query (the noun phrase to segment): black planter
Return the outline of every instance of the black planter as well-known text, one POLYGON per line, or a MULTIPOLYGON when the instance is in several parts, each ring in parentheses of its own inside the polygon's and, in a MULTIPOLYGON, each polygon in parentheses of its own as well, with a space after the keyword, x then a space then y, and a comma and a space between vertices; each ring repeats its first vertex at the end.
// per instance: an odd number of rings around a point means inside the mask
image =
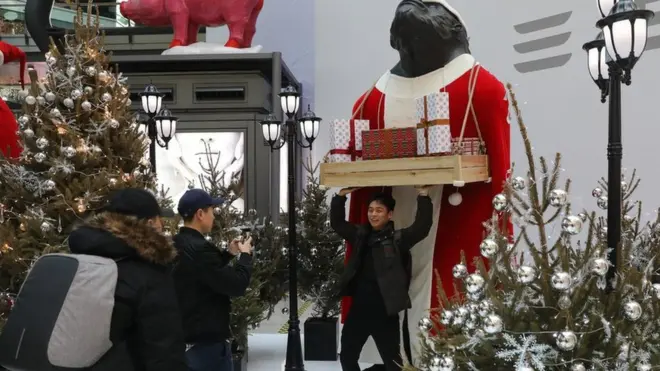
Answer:
POLYGON ((338 359, 339 327, 338 318, 333 317, 329 318, 308 318, 304 324, 304 354, 305 360, 312 361, 335 361, 338 359))

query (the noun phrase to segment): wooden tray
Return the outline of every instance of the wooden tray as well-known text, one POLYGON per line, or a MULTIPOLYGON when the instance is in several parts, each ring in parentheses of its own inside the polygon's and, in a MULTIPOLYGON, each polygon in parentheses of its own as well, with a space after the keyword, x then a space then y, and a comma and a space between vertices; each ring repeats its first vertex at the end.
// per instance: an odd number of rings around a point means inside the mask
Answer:
POLYGON ((488 181, 489 177, 488 159, 486 155, 467 155, 463 156, 447 156, 406 158, 379 160, 370 160, 340 163, 322 163, 320 167, 320 185, 331 187, 401 186, 452 184, 458 187, 462 186, 466 183, 488 181))

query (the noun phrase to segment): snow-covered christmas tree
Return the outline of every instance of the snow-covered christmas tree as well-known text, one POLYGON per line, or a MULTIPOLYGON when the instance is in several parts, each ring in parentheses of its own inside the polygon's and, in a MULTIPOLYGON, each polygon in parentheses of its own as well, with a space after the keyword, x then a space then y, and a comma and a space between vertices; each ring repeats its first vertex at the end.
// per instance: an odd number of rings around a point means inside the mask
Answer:
MULTIPOLYGON (((623 232, 614 281, 606 282, 606 276, 609 268, 606 221, 595 212, 571 210, 569 190, 570 180, 560 180, 560 154, 556 155, 552 166, 543 158, 535 160, 516 99, 509 86, 513 106, 524 142, 529 167, 525 172, 515 168, 505 184, 505 191, 493 199, 494 217, 485 223, 487 235, 480 246, 483 257, 474 262, 475 272, 468 269, 472 262, 460 261, 453 267, 455 293, 444 292, 439 284, 441 308, 433 308, 430 316, 419 321, 423 352, 421 364, 406 366, 405 370, 538 371, 570 370, 647 371, 660 366, 660 284, 653 283, 657 265, 655 261, 660 250, 660 225, 657 220, 646 223, 640 222, 641 204, 632 200, 631 196, 638 183, 635 174, 624 183, 623 232), (515 238, 501 225, 510 217, 516 226, 515 238)), ((602 209, 607 208, 607 183, 602 181, 593 191, 596 205, 602 209)))

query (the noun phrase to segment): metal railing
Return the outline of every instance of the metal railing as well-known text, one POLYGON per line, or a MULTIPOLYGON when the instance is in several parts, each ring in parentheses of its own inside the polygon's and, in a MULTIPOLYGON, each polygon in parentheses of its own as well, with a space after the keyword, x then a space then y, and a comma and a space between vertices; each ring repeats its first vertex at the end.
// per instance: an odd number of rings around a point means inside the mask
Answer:
MULTIPOLYGON (((25 0, 0 0, 0 36, 5 35, 22 35, 26 34, 24 22, 25 0)), ((101 28, 130 27, 135 26, 133 22, 127 19, 120 14, 119 5, 122 1, 116 2, 101 2, 93 1, 94 6, 98 7, 99 16, 98 18, 101 28)), ((74 17, 76 16, 76 9, 72 9, 68 4, 60 0, 56 0, 51 15, 52 26, 69 29, 73 28, 74 17)), ((95 9, 92 15, 93 21, 97 17, 95 9)), ((86 5, 83 9, 83 13, 86 17, 86 5)))

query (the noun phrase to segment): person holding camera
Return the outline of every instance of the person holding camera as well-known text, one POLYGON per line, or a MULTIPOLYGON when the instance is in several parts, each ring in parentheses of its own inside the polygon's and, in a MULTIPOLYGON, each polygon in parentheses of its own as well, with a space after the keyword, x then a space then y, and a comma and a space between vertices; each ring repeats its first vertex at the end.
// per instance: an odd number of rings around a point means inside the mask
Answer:
POLYGON ((221 251, 212 243, 206 240, 204 235, 211 232, 215 220, 214 209, 224 203, 223 199, 212 197, 202 189, 190 189, 182 196, 177 209, 185 224, 174 238, 174 243, 179 253, 179 259, 173 272, 179 304, 183 319, 183 324, 186 346, 186 360, 191 371, 233 371, 233 367, 230 338, 230 325, 231 297, 243 296, 250 283, 252 264, 252 239, 241 240, 237 239, 230 243, 227 251, 221 251), (229 263, 236 258, 234 264, 229 263))

